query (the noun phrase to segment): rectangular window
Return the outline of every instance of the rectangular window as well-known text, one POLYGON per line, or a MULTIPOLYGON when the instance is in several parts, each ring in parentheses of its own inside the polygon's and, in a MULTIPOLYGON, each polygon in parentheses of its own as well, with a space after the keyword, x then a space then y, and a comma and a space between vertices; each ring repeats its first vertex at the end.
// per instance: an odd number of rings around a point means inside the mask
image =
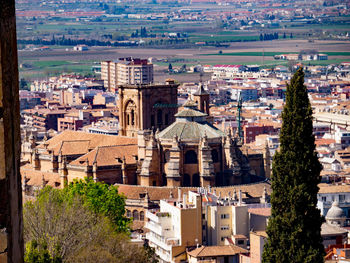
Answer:
POLYGON ((323 202, 326 202, 327 201, 327 197, 325 196, 323 196, 322 199, 323 202))
POLYGON ((339 195, 339 202, 344 202, 345 200, 345 195, 339 195))
POLYGON ((228 219, 229 218, 229 214, 221 214, 221 219, 228 219))

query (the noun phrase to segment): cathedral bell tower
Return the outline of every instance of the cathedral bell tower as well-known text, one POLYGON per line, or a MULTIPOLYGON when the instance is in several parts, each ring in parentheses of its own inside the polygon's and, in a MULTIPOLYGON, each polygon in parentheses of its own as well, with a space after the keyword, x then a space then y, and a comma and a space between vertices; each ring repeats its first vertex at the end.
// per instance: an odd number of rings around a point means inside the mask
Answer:
POLYGON ((202 83, 200 83, 197 91, 193 94, 193 98, 194 102, 196 102, 198 106, 198 110, 209 115, 209 100, 210 96, 209 94, 204 88, 202 83))
POLYGON ((177 111, 177 87, 180 86, 173 81, 175 80, 167 80, 166 84, 134 85, 124 85, 118 87, 119 97, 119 120, 120 130, 119 134, 123 136, 133 137, 137 137, 137 132, 141 130, 151 129, 153 130, 157 129, 162 130, 167 127, 175 121, 175 115, 177 111))

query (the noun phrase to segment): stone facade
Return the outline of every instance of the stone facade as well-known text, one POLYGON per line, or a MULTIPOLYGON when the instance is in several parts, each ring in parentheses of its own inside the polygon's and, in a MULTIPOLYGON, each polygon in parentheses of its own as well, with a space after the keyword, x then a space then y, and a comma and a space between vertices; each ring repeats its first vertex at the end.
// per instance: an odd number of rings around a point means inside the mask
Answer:
POLYGON ((137 131, 149 129, 157 129, 161 130, 165 128, 175 121, 175 115, 177 111, 177 90, 178 84, 175 84, 174 81, 169 80, 166 84, 162 85, 158 84, 150 85, 133 85, 119 86, 118 90, 119 92, 119 105, 120 113, 119 117, 120 129, 120 136, 137 137, 137 131))
POLYGON ((231 133, 225 134, 206 121, 207 114, 197 110, 192 101, 190 101, 184 105, 183 110, 175 115, 176 121, 161 132, 157 131, 155 133, 151 130, 143 130, 138 132, 138 148, 139 168, 138 173, 139 177, 138 182, 144 186, 167 186, 171 187, 188 186, 202 187, 218 185, 228 185, 239 184, 245 182, 250 182, 250 168, 248 159, 240 150, 236 139, 232 137, 231 133))

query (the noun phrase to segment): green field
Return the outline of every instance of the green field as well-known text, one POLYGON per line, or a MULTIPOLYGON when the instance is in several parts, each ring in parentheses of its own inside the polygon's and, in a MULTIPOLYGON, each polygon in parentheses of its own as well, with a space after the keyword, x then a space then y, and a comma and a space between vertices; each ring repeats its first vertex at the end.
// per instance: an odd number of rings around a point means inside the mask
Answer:
POLYGON ((24 77, 30 79, 42 78, 46 76, 57 76, 63 73, 79 73, 85 75, 92 73, 93 62, 89 61, 83 61, 77 62, 56 60, 58 61, 25 61, 26 67, 24 68, 20 68, 19 73, 20 77, 24 77))
POLYGON ((35 61, 30 64, 34 67, 33 68, 41 69, 40 68, 56 67, 65 66, 71 64, 72 64, 72 62, 64 61, 35 61))

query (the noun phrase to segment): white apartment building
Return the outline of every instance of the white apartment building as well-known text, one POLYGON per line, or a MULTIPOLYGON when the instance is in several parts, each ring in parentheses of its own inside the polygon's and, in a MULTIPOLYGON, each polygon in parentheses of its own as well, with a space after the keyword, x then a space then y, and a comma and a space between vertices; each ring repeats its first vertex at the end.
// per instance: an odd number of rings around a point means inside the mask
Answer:
POLYGON ((146 238, 149 242, 149 245, 154 248, 156 253, 159 257, 161 263, 170 262, 180 262, 180 260, 186 258, 186 247, 200 245, 202 242, 202 237, 201 218, 202 214, 201 203, 201 196, 198 194, 190 191, 189 194, 183 194, 182 199, 178 199, 160 200, 160 212, 147 211, 146 216, 149 220, 144 227, 150 231, 146 234, 146 238))
POLYGON ((153 64, 149 63, 147 59, 143 59, 135 58, 127 57, 129 58, 121 58, 115 61, 101 61, 101 77, 104 82, 104 87, 110 91, 115 91, 118 85, 125 85, 132 84, 130 85, 141 84, 149 84, 153 83, 153 64))
POLYGON ((349 185, 344 184, 344 185, 341 184, 337 185, 321 184, 320 189, 317 195, 318 201, 317 206, 320 210, 321 211, 321 215, 326 215, 328 211, 331 207, 333 203, 334 202, 338 202, 339 206, 344 212, 344 213, 349 221, 350 219, 350 189, 349 185))

